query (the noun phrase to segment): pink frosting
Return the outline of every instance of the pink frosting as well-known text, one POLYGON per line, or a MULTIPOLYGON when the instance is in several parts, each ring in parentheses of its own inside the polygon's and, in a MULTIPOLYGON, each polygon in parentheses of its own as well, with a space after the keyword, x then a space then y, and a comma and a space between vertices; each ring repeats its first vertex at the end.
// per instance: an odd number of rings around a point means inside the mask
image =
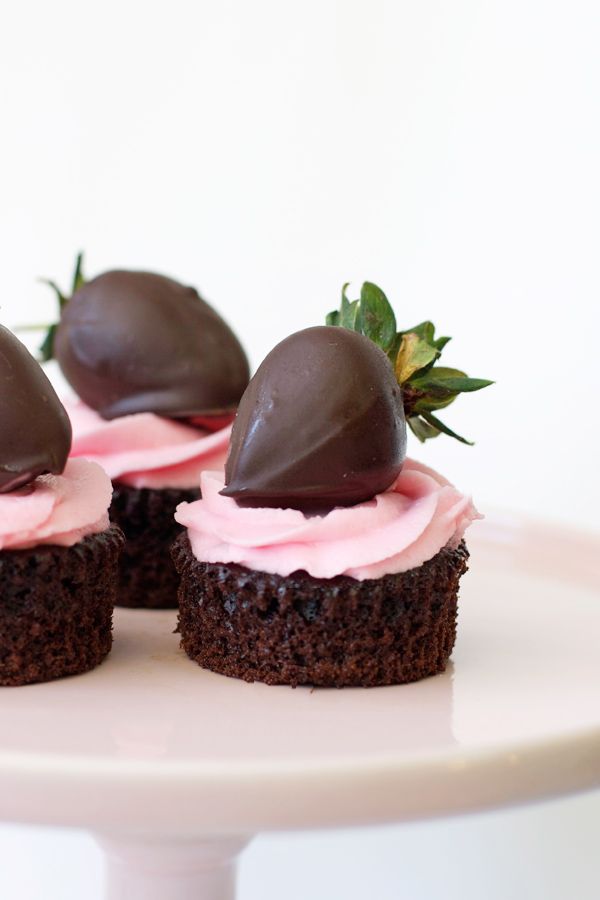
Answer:
POLYGON ((72 457, 83 456, 100 464, 112 480, 138 488, 190 488, 199 486, 201 473, 206 469, 222 469, 228 452, 231 425, 211 434, 187 424, 148 413, 134 414, 107 421, 80 401, 66 400, 65 405, 73 426, 72 457))
POLYGON ((108 509, 112 499, 112 484, 104 471, 97 464, 84 460, 69 460, 62 476, 46 475, 38 477, 34 482, 10 493, 0 494, 0 549, 24 549, 39 545, 72 546, 88 535, 104 531, 109 525, 108 509))
POLYGON ((176 520, 187 528, 193 553, 199 561, 237 563, 252 569, 286 576, 297 570, 304 570, 315 577, 328 578, 344 574, 360 580, 406 571, 422 564, 447 545, 457 546, 469 524, 480 517, 469 498, 458 491, 438 473, 408 458, 397 480, 389 489, 372 500, 349 508, 337 508, 322 516, 307 516, 295 509, 240 508, 233 499, 219 495, 223 485, 223 476, 216 472, 205 472, 201 479, 202 500, 180 504, 175 515, 176 520))

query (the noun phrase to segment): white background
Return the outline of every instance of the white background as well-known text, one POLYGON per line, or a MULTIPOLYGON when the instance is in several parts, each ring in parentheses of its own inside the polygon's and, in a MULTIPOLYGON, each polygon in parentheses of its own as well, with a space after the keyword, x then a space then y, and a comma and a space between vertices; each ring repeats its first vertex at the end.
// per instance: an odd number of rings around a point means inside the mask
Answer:
MULTIPOLYGON (((236 328, 256 365, 273 344, 292 330, 322 321, 345 280, 373 279, 386 290, 404 327, 428 317, 455 339, 446 352, 448 363, 497 381, 496 386, 459 402, 445 415, 448 423, 478 440, 471 450, 443 438, 415 452, 473 493, 482 510, 497 504, 581 527, 599 529, 598 426, 600 312, 600 131, 598 123, 600 8, 596 2, 536 0, 337 0, 136 3, 26 2, 1 6, 0 39, 0 320, 6 325, 52 317, 54 303, 35 277, 53 276, 66 285, 76 250, 84 248, 89 275, 114 266, 159 270, 196 285, 236 328)), ((399 868, 414 899, 440 897, 593 898, 599 894, 598 872, 590 867, 592 823, 600 811, 596 797, 516 813, 355 835, 266 840, 249 851, 243 872, 242 899, 364 897, 367 883, 384 899, 400 897, 399 868), (263 874, 272 856, 280 860, 270 885, 263 874), (335 887, 342 866, 350 873, 343 886, 335 887)), ((94 849, 80 836, 0 830, 0 894, 15 900, 97 900, 98 863, 94 849), (70 877, 57 863, 77 860, 70 877)))

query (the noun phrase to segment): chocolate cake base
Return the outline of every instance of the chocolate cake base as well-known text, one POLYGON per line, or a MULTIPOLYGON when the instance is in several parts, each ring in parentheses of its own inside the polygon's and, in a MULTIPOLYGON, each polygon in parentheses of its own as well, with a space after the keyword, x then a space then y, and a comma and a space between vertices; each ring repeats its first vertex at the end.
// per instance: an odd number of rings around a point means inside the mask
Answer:
POLYGON ((42 682, 85 672, 97 666, 109 653, 112 642, 112 616, 116 597, 118 559, 124 540, 120 529, 113 525, 105 531, 88 537, 72 547, 41 546, 26 550, 5 550, 0 552, 0 686, 13 686, 42 682))
POLYGON ((191 502, 200 496, 200 490, 134 488, 126 485, 115 483, 110 514, 111 520, 121 528, 127 539, 121 558, 117 606, 144 608, 177 608, 178 577, 171 558, 170 549, 175 539, 183 529, 174 519, 174 513, 178 504, 185 501, 191 502))
POLYGON ((177 539, 172 555, 181 579, 179 594, 179 628, 181 644, 187 655, 201 666, 224 675, 271 684, 330 686, 377 686, 412 682, 444 671, 455 642, 458 584, 467 567, 468 553, 464 542, 454 549, 445 548, 421 566, 404 573, 361 582, 346 576, 320 580, 300 571, 286 577, 251 570, 234 564, 209 564, 196 561, 186 533, 177 539))

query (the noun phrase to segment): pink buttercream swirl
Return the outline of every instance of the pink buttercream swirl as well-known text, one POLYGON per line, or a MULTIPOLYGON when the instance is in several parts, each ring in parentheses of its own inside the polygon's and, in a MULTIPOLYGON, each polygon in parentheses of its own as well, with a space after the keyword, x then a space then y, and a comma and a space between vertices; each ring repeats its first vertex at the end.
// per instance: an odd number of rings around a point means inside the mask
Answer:
POLYGON ((304 570, 314 577, 325 578, 347 575, 359 580, 378 578, 386 574, 400 573, 419 566, 447 545, 456 546, 472 521, 480 517, 469 497, 463 495, 438 473, 408 458, 398 478, 389 489, 372 500, 347 508, 337 508, 324 515, 308 516, 295 509, 240 508, 233 499, 219 495, 224 483, 221 473, 205 472, 201 479, 202 500, 180 504, 175 515, 176 520, 187 528, 193 553, 198 560, 213 563, 236 563, 251 569, 286 576, 297 570, 304 570))
POLYGON ((193 488, 199 486, 200 474, 206 469, 222 469, 228 452, 231 426, 209 433, 196 427, 149 413, 132 414, 108 421, 79 400, 63 400, 72 423, 73 437, 71 457, 85 457, 100 464, 112 480, 138 488, 193 488))
POLYGON ((0 550, 15 549, 25 549, 40 545, 56 545, 70 547, 89 535, 104 531, 109 525, 108 509, 112 499, 112 483, 100 466, 86 460, 69 460, 62 475, 46 475, 38 477, 35 481, 13 492, 0 494, 0 550))

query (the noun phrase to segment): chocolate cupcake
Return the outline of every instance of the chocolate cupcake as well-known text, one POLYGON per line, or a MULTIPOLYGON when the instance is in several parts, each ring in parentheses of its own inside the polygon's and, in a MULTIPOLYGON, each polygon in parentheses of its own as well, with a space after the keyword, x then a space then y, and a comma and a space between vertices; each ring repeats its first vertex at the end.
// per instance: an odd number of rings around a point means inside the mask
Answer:
POLYGON ((132 607, 171 608, 176 607, 177 578, 170 556, 170 546, 181 529, 173 518, 177 504, 198 498, 201 471, 224 467, 233 415, 249 378, 248 362, 240 343, 225 322, 194 290, 160 274, 112 270, 86 282, 82 277, 79 257, 70 300, 59 293, 61 316, 58 325, 52 327, 41 350, 46 358, 55 357, 77 397, 64 399, 73 427, 72 456, 92 459, 101 465, 113 481, 114 493, 110 518, 121 527, 127 538, 120 571, 119 605, 132 607))
POLYGON ((471 501, 434 471, 406 457, 406 421, 421 441, 444 432, 459 438, 432 413, 450 404, 460 392, 476 390, 491 383, 436 364, 447 338, 436 339, 430 322, 397 334, 394 314, 382 291, 366 282, 359 300, 349 303, 344 292, 341 311, 328 316, 328 325, 299 331, 278 345, 265 359, 242 398, 234 426, 225 476, 208 472, 202 474, 202 499, 179 506, 175 518, 188 529, 174 544, 173 557, 180 576, 179 628, 183 650, 201 666, 226 675, 273 684, 336 686, 374 686, 409 682, 444 671, 455 642, 458 584, 467 567, 468 554, 462 535, 478 515, 471 501))
POLYGON ((0 503, 0 686, 13 686, 41 682, 88 671, 98 665, 110 651, 112 640, 112 616, 116 598, 118 560, 124 540, 120 528, 109 523, 108 509, 112 491, 110 480, 99 466, 85 460, 67 460, 71 441, 71 428, 68 416, 43 371, 24 347, 10 332, 0 326, 0 503))

